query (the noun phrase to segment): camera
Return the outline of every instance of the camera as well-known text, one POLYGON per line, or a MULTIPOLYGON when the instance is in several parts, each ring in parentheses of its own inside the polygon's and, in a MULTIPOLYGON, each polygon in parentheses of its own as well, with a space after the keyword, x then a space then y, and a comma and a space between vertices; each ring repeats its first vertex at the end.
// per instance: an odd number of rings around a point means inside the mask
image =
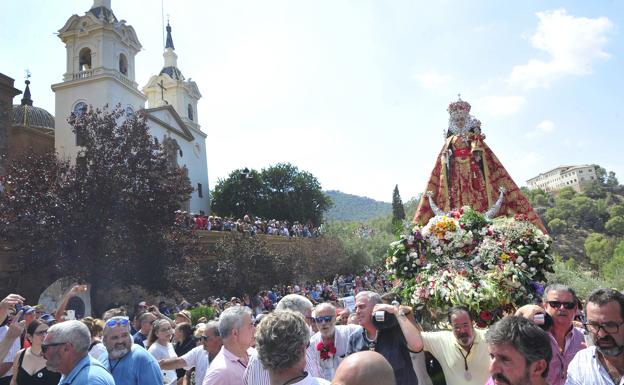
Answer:
POLYGON ((389 329, 397 325, 398 325, 398 321, 395 315, 384 311, 375 311, 372 316, 372 322, 377 330, 381 330, 385 329, 389 329))

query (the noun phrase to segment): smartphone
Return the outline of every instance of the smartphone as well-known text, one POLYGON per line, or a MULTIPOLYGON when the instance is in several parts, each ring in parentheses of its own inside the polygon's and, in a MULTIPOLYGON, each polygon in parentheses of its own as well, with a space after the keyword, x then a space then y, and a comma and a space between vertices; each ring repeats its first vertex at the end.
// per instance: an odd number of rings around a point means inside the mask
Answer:
POLYGON ((71 310, 66 310, 66 315, 67 313, 66 319, 69 320, 75 320, 75 310, 73 310, 69 309, 71 310))

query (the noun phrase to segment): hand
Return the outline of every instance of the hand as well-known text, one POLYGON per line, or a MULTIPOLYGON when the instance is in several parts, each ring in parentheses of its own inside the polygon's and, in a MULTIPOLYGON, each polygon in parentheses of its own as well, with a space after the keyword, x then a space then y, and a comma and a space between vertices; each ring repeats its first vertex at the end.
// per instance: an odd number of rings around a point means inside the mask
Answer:
POLYGON ((87 285, 74 285, 70 290, 67 295, 70 297, 74 297, 86 291, 87 289, 87 285))
POLYGON ((18 304, 23 305, 23 303, 25 299, 21 296, 18 294, 9 294, 8 296, 3 299, 0 303, 0 308, 7 309, 7 310, 11 309, 16 305, 18 304))
POLYGON ((23 320, 19 321, 23 313, 23 310, 20 310, 14 317, 10 323, 9 328, 6 335, 8 339, 9 338, 14 339, 21 336, 25 328, 25 321, 23 320))
POLYGON ((395 306, 388 304, 376 304, 373 309, 373 313, 377 311, 384 311, 390 314, 398 314, 399 310, 399 305, 395 306))

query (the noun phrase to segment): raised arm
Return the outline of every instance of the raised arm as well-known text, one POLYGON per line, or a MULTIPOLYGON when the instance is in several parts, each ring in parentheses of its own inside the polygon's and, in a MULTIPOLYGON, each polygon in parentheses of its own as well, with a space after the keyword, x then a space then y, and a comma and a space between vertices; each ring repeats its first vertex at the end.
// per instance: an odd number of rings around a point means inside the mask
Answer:
POLYGON ((62 301, 55 314, 55 318, 58 322, 62 322, 63 320, 62 318, 68 303, 71 298, 77 296, 78 294, 87 290, 87 285, 74 285, 66 295, 64 296, 62 301))
POLYGON ((395 306, 387 304, 378 304, 374 306, 373 312, 382 310, 395 315, 402 332, 406 341, 408 349, 413 352, 419 352, 423 350, 424 345, 420 331, 405 315, 398 305, 395 306))

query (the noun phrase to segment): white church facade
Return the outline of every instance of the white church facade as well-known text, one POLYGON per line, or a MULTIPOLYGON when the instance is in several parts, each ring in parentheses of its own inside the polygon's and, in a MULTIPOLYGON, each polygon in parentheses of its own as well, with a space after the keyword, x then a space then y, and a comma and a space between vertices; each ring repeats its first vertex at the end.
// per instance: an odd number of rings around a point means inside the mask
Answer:
POLYGON ((130 114, 142 110, 146 115, 151 134, 161 143, 175 149, 177 165, 186 167, 191 184, 194 189, 186 208, 191 212, 208 214, 209 210, 209 192, 207 166, 206 137, 198 122, 197 105, 201 95, 195 81, 186 80, 177 66, 177 59, 171 34, 171 27, 167 25, 167 41, 164 54, 164 65, 159 74, 151 77, 147 85, 140 91, 135 80, 135 56, 141 50, 141 45, 133 28, 126 24, 124 20, 118 21, 111 8, 111 0, 95 0, 92 8, 82 16, 73 15, 59 31, 59 37, 66 46, 66 71, 61 82, 51 86, 55 94, 55 147, 59 156, 74 160, 80 149, 80 142, 67 122, 71 112, 80 113, 89 106, 96 108, 121 106, 130 114))

